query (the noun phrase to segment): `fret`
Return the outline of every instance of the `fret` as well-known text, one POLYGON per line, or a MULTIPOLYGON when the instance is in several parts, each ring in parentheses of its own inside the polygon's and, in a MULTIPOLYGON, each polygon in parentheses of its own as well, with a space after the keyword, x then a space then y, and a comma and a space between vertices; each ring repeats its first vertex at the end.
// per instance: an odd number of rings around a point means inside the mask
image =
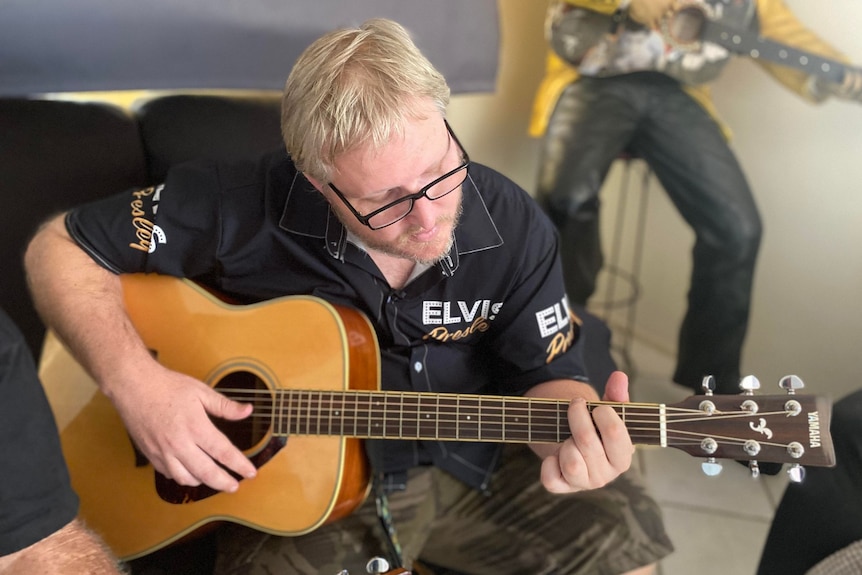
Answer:
POLYGON ((436 405, 435 416, 434 420, 435 426, 434 438, 436 439, 440 438, 439 430, 440 414, 440 394, 436 394, 436 405))
POLYGON ((389 394, 383 395, 382 400, 383 409, 382 412, 382 423, 375 418, 375 425, 379 425, 380 429, 379 435, 382 437, 387 437, 387 426, 388 418, 387 420, 388 399, 390 396, 389 394))
POLYGON ((334 398, 331 393, 327 393, 327 422, 326 433, 329 435, 333 434, 332 419, 333 415, 336 410, 334 406, 334 398))
POLYGON ((564 405, 561 403, 557 403, 556 408, 557 415, 556 420, 557 420, 556 431, 556 443, 559 443, 563 441, 561 430, 565 429, 568 436, 568 404, 564 405))
POLYGON ((482 420, 481 416, 482 412, 482 400, 481 395, 477 401, 477 438, 480 442, 482 439, 482 420))
POLYGON ((422 409, 421 404, 422 396, 417 394, 416 399, 415 424, 415 437, 418 439, 422 437, 421 430, 421 423, 420 419, 422 415, 422 409))
POLYGON ((508 439, 506 434, 507 428, 507 413, 506 409, 507 403, 506 397, 501 400, 500 425, 501 423, 501 439, 504 443, 508 439))
POLYGON ((402 407, 402 425, 400 438, 409 438, 420 439, 428 436, 428 433, 423 434, 421 428, 421 418, 422 414, 421 403, 421 394, 409 393, 411 394, 403 394, 401 399, 402 407))
POLYGON ((320 436, 321 432, 322 408, 322 401, 323 391, 317 393, 318 398, 316 402, 317 411, 317 415, 314 419, 315 425, 315 434, 320 436))
POLYGON ((456 398, 455 423, 455 439, 460 439, 460 394, 456 398))
POLYGON ((356 437, 358 436, 358 406, 359 394, 357 393, 352 394, 353 400, 353 411, 352 415, 353 423, 353 436, 356 437))
POLYGON ((339 424, 338 429, 340 434, 344 436, 344 413, 347 408, 347 398, 345 394, 342 393, 338 394, 341 399, 341 412, 339 415, 339 424))
POLYGON ((401 393, 399 397, 400 401, 399 418, 398 433, 398 437, 400 438, 404 437, 403 431, 404 417, 404 395, 401 393))

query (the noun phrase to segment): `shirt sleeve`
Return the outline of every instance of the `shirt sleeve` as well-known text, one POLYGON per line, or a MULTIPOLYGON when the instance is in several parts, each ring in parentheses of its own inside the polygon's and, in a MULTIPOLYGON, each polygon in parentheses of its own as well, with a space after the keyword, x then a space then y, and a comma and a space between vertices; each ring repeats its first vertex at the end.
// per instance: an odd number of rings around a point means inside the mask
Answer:
POLYGON ((504 304, 493 323, 495 331, 491 344, 496 357, 497 373, 503 393, 520 395, 533 386, 552 379, 572 379, 591 383, 600 391, 606 373, 608 356, 596 359, 585 354, 586 349, 602 351, 602 345, 586 347, 586 340, 595 336, 597 344, 605 337, 601 330, 605 325, 584 311, 571 306, 566 295, 559 255, 558 237, 552 224, 528 197, 520 213, 524 215, 512 226, 506 226, 516 234, 506 238, 506 244, 512 252, 514 277, 504 304))
POLYGON ((0 480, 0 556, 8 555, 34 544, 62 528, 75 518, 78 511, 79 501, 72 487, 60 444, 58 431, 48 402, 38 378, 34 363, 22 335, 4 312, 0 309, 0 398, 0 460, 3 470, 0 480))
POLYGON ((216 267, 216 255, 220 233, 220 208, 221 194, 217 169, 210 163, 192 163, 172 170, 163 184, 139 189, 133 189, 78 207, 67 214, 66 225, 71 237, 97 262, 114 273, 151 272, 183 277, 197 277, 210 272, 216 267))

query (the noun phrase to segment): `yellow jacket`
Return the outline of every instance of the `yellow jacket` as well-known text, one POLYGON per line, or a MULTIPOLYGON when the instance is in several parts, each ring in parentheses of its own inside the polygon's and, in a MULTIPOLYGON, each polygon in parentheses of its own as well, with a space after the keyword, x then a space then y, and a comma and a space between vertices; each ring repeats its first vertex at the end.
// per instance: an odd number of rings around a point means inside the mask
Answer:
MULTIPOLYGON (((783 0, 756 0, 761 35, 775 41, 826 57, 847 62, 845 57, 803 25, 786 6, 783 0)), ((550 51, 547 60, 545 77, 540 84, 534 102, 529 131, 532 136, 539 137, 545 133, 551 115, 562 91, 579 77, 578 72, 550 51)), ((808 89, 808 76, 805 72, 760 60, 756 60, 758 64, 786 87, 812 102, 818 102, 808 89)), ((709 86, 702 84, 683 87, 686 91, 706 109, 719 123, 729 138, 730 132, 720 119, 712 102, 709 86)), ((613 14, 619 7, 620 0, 564 0, 570 4, 607 14, 613 14)))

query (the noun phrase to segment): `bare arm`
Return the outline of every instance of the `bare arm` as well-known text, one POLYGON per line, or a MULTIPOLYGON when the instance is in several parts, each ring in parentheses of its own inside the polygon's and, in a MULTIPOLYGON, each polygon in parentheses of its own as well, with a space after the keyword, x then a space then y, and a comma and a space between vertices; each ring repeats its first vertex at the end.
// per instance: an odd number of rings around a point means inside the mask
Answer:
POLYGON ((117 575, 125 572, 119 568, 117 561, 98 537, 86 528, 79 519, 75 519, 60 530, 32 545, 9 555, 0 557, 0 575, 117 575))
MULTIPOLYGON (((600 399, 594 389, 586 383, 569 380, 554 380, 537 385, 527 392, 526 396, 572 400, 568 410, 568 418, 572 435, 560 445, 536 444, 530 446, 543 460, 541 480, 545 488, 554 493, 566 493, 601 487, 612 481, 630 467, 634 450, 632 442, 624 423, 611 406, 597 406, 590 415, 586 402, 600 399)), ((628 401, 628 378, 621 372, 614 372, 609 379, 604 399, 621 402, 628 401)))
POLYGON ((92 376, 105 394, 111 399, 138 446, 158 470, 182 484, 193 485, 204 483, 216 489, 230 491, 237 489, 238 482, 217 465, 217 460, 247 478, 255 475, 254 465, 210 422, 207 414, 238 420, 250 414, 251 406, 232 402, 200 381, 166 369, 154 360, 140 339, 125 310, 120 278, 100 266, 69 237, 62 215, 44 225, 31 242, 24 258, 31 291, 39 313, 92 376))

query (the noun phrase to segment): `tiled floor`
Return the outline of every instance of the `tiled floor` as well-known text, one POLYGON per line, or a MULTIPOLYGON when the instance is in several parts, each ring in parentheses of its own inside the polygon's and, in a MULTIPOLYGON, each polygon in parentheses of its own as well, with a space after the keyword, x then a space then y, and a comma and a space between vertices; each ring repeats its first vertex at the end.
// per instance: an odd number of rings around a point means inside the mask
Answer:
MULTIPOLYGON (((732 461, 724 462, 722 471, 718 476, 708 477, 702 473, 699 460, 682 451, 669 448, 645 447, 638 450, 639 463, 644 470, 650 491, 662 507, 666 526, 677 550, 660 565, 660 575, 754 575, 762 546, 768 531, 772 515, 787 483, 786 473, 753 479, 748 469, 732 461)), ((632 344, 630 358, 635 369, 631 387, 633 401, 676 403, 691 394, 687 390, 670 382, 674 359, 636 341, 632 344)))

